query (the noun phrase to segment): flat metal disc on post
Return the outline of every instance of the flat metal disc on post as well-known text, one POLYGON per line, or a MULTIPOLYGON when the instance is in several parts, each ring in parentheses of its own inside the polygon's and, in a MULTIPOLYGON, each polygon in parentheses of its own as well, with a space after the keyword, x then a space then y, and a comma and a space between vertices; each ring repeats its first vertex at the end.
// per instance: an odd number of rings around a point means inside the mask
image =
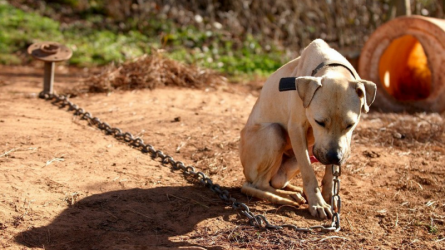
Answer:
POLYGON ((67 60, 72 57, 72 52, 69 48, 64 45, 54 42, 42 42, 40 43, 35 43, 28 47, 28 53, 36 59, 47 62, 58 62, 67 60))

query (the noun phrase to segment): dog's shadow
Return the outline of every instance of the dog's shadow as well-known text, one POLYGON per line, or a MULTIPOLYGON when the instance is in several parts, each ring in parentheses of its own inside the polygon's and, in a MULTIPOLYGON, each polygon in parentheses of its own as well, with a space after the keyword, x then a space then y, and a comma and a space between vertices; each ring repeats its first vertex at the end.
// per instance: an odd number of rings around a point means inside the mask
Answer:
POLYGON ((225 219, 234 212, 221 202, 218 196, 203 187, 191 186, 182 186, 180 187, 160 187, 149 189, 135 189, 115 191, 93 195, 80 200, 75 204, 66 209, 47 226, 32 228, 19 234, 15 237, 15 241, 28 247, 40 247, 46 249, 157 249, 167 247, 193 246, 186 241, 176 236, 180 236, 191 232, 197 224, 206 219, 221 216, 225 219))
MULTIPOLYGON (((204 220, 220 216, 226 221, 235 212, 219 199, 217 195, 200 185, 191 186, 161 187, 146 189, 135 189, 114 191, 92 195, 80 200, 66 209, 52 221, 49 225, 30 229, 15 236, 15 241, 27 247, 37 247, 51 250, 60 249, 167 249, 197 245, 188 243, 186 234, 194 231, 196 225, 204 220)), ((256 214, 279 214, 292 218, 310 218, 310 214, 304 209, 287 206, 276 207, 272 204, 266 204, 254 198, 247 203, 256 214), (261 205, 258 208, 258 201, 261 205)), ((226 188, 238 201, 243 202, 247 197, 241 193, 239 188, 226 188)), ((234 227, 239 223, 248 223, 244 217, 234 223, 234 227)), ((223 249, 218 246, 211 249, 223 249)))

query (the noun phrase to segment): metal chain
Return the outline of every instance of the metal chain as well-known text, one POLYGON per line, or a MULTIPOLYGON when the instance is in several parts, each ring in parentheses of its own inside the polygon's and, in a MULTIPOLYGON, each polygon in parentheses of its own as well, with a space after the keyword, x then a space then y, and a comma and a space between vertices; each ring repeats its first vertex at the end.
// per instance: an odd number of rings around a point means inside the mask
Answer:
POLYGON ((341 201, 341 198, 339 194, 340 190, 340 181, 339 177, 341 176, 341 166, 332 165, 333 181, 332 193, 333 193, 331 200, 331 208, 333 212, 332 224, 331 226, 335 228, 334 232, 338 232, 341 228, 340 223, 341 201), (336 168, 337 166, 338 170, 336 168))
POLYGON ((339 166, 337 171, 332 164, 333 180, 333 186, 331 203, 331 207, 333 214, 332 225, 321 225, 309 227, 298 227, 294 225, 272 225, 264 215, 257 215, 250 211, 250 209, 245 203, 239 202, 229 194, 228 190, 221 188, 221 186, 213 183, 213 181, 202 172, 197 170, 192 166, 186 166, 182 161, 176 161, 170 156, 160 150, 156 150, 152 145, 144 143, 142 139, 134 136, 128 132, 123 132, 120 128, 112 127, 107 123, 101 121, 98 117, 94 117, 88 112, 69 101, 68 97, 55 94, 46 94, 40 93, 39 97, 51 102, 55 105, 59 105, 62 108, 69 106, 68 111, 74 111, 74 115, 78 116, 82 119, 87 120, 89 124, 98 128, 113 136, 118 140, 122 140, 133 147, 138 149, 143 153, 149 153, 153 159, 160 158, 160 162, 165 165, 169 164, 173 170, 181 170, 184 175, 193 177, 220 197, 225 203, 229 205, 239 214, 247 218, 250 225, 262 229, 272 229, 276 230, 285 228, 289 228, 296 231, 309 232, 317 231, 322 232, 340 231, 340 216, 341 202, 339 194, 340 182, 338 178, 341 174, 341 170, 339 166))

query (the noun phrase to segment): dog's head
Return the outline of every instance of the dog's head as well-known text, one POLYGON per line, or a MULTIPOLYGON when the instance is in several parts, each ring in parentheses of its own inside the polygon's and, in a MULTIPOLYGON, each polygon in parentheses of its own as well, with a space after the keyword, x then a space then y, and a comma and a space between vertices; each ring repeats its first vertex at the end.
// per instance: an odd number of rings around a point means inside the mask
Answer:
POLYGON ((357 80, 352 81, 346 78, 340 77, 298 77, 295 81, 296 89, 305 109, 307 119, 312 128, 315 140, 313 151, 316 158, 325 165, 331 164, 342 165, 350 155, 350 145, 352 134, 360 119, 361 109, 368 113, 370 105, 374 102, 376 91, 376 85, 372 82, 364 80, 357 80))

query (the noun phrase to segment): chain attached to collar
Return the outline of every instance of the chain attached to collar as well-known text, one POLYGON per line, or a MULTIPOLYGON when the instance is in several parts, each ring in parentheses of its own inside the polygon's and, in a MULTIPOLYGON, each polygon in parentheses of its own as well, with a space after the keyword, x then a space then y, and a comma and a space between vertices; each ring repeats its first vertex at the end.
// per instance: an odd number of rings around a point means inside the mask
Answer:
POLYGON ((61 108, 68 107, 68 111, 74 111, 74 115, 88 121, 90 126, 96 127, 108 134, 113 136, 118 140, 126 142, 129 145, 139 150, 143 153, 150 154, 153 159, 160 158, 160 162, 164 165, 170 165, 173 170, 181 170, 184 175, 193 177, 201 183, 219 196, 221 200, 232 207, 238 214, 247 218, 250 225, 260 229, 265 229, 280 230, 284 228, 292 229, 296 231, 307 232, 338 232, 340 229, 340 218, 341 202, 339 194, 340 186, 340 181, 338 178, 341 174, 341 169, 339 165, 337 170, 332 164, 333 180, 333 187, 332 191, 333 195, 331 201, 331 207, 333 214, 331 225, 320 225, 309 227, 300 227, 293 225, 286 224, 282 225, 272 225, 264 215, 255 215, 246 204, 238 201, 229 194, 228 190, 221 188, 221 186, 213 183, 213 181, 202 172, 197 170, 192 166, 186 166, 182 161, 176 161, 170 156, 164 153, 160 150, 156 150, 151 144, 145 144, 142 138, 136 137, 132 134, 128 132, 123 132, 120 128, 112 127, 107 123, 101 121, 98 117, 94 117, 88 112, 68 100, 68 97, 55 94, 46 94, 42 92, 39 97, 49 101, 61 108))
POLYGON ((332 165, 333 183, 332 192, 331 203, 331 207, 333 215, 332 220, 332 225, 330 226, 334 227, 336 232, 340 231, 341 228, 340 223, 341 202, 341 198, 339 194, 340 190, 340 181, 339 177, 341 176, 341 166, 332 165))

